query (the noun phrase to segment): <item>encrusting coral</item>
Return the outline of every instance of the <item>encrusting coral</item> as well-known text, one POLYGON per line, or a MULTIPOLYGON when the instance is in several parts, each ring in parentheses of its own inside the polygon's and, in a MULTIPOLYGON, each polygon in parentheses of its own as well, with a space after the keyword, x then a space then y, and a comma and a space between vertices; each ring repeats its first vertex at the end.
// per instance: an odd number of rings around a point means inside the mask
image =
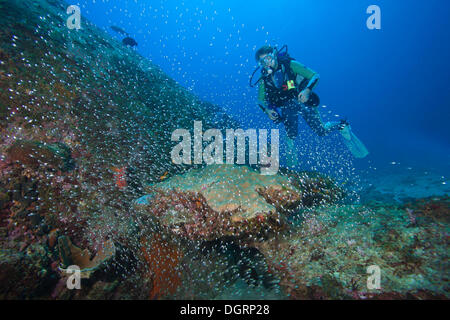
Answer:
MULTIPOLYGON (((185 174, 175 176, 162 182, 149 186, 146 190, 152 193, 144 197, 149 201, 135 201, 135 207, 155 219, 168 231, 176 236, 183 237, 193 240, 212 240, 224 237, 257 237, 269 232, 276 233, 286 228, 286 216, 302 206, 303 192, 292 184, 290 177, 283 175, 262 175, 257 171, 246 166, 224 165, 211 165, 202 169, 192 170, 185 174)), ((327 191, 331 193, 332 188, 323 188, 322 192, 327 191)))
POLYGON ((61 272, 67 274, 67 267, 74 265, 80 268, 81 276, 83 278, 88 278, 97 270, 105 263, 114 257, 115 251, 114 243, 110 240, 104 243, 101 249, 96 253, 95 257, 91 258, 91 253, 86 249, 82 249, 72 244, 71 240, 65 236, 61 236, 58 240, 58 249, 61 262, 63 267, 58 268, 61 272))

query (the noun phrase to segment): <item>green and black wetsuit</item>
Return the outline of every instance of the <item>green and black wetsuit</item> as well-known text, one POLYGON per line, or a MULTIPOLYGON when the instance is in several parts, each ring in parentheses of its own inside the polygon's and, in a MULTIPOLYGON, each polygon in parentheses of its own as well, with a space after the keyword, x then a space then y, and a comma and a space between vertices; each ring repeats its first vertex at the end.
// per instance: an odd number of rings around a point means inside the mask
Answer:
POLYGON ((316 86, 320 76, 314 71, 300 63, 287 57, 278 57, 277 69, 270 74, 264 74, 262 80, 259 84, 258 95, 258 100, 265 108, 274 109, 280 108, 282 112, 281 119, 285 127, 289 138, 294 139, 298 134, 298 114, 299 112, 307 123, 316 134, 323 136, 330 132, 338 129, 338 124, 326 127, 324 126, 317 108, 320 102, 319 97, 312 91, 309 100, 304 104, 298 103, 298 96, 300 92, 306 88, 313 90, 316 86))

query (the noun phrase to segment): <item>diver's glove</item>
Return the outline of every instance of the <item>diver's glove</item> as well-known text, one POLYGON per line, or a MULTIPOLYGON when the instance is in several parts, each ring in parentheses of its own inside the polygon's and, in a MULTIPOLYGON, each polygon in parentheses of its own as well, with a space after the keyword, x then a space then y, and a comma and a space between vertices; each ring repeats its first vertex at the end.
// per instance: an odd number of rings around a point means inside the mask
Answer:
POLYGON ((266 110, 268 111, 267 113, 269 117, 275 124, 279 124, 282 120, 282 117, 274 110, 266 110))
POLYGON ((272 121, 276 124, 280 123, 282 121, 282 117, 280 116, 276 110, 268 108, 265 108, 263 105, 259 104, 259 106, 268 116, 272 121))

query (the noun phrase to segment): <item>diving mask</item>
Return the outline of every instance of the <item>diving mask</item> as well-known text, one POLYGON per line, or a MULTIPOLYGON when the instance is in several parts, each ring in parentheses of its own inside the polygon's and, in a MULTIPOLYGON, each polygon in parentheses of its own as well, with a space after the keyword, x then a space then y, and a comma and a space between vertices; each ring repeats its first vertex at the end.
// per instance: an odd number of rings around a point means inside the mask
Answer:
POLYGON ((259 62, 260 66, 265 68, 274 66, 273 65, 273 63, 275 59, 275 53, 271 53, 266 55, 261 58, 260 58, 259 62))

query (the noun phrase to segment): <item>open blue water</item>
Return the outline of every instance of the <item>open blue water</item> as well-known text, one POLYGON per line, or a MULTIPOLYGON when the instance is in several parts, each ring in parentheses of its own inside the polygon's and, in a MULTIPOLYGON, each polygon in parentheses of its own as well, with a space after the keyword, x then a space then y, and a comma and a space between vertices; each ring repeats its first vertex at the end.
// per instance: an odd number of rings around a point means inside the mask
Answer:
POLYGON ((333 171, 332 167, 356 168, 366 179, 384 172, 386 176, 407 174, 418 177, 434 176, 430 183, 440 193, 448 193, 448 176, 450 172, 450 130, 448 125, 450 100, 448 82, 450 50, 449 3, 445 1, 338 1, 327 0, 309 1, 208 1, 204 0, 182 1, 130 1, 116 0, 102 1, 87 0, 74 3, 81 6, 82 15, 106 30, 120 41, 122 36, 109 29, 111 25, 118 26, 127 31, 139 44, 136 50, 153 61, 178 82, 205 100, 219 105, 241 122, 242 128, 281 128, 282 148, 285 135, 282 126, 275 126, 257 106, 256 89, 248 87, 249 78, 256 65, 254 58, 255 50, 265 44, 281 46, 287 44, 291 56, 319 73, 322 77, 316 90, 321 98, 321 111, 325 119, 347 118, 358 136, 370 150, 369 157, 344 164, 335 155, 340 153, 339 143, 334 137, 317 139, 304 122, 300 121, 301 133, 296 143, 301 156, 301 168, 333 171), (377 4, 381 10, 381 30, 369 30, 366 25, 368 5, 377 4), (326 150, 328 160, 323 163, 324 154, 313 150, 326 150))

